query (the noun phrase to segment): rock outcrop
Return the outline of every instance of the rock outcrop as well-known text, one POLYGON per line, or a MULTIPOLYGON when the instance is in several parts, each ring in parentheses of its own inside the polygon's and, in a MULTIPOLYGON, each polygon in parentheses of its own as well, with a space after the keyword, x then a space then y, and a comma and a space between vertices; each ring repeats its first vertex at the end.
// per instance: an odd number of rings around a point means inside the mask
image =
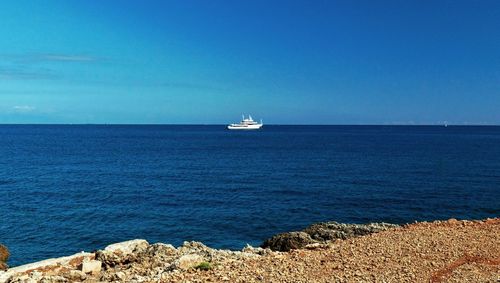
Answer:
MULTIPOLYGON (((179 274, 203 267, 203 270, 208 270, 215 266, 226 264, 234 264, 242 260, 272 255, 272 250, 279 251, 288 251, 303 248, 315 248, 319 245, 330 242, 336 239, 345 239, 365 235, 395 227, 398 225, 382 223, 374 223, 365 225, 349 224, 342 224, 334 222, 325 222, 311 225, 302 231, 279 234, 266 241, 261 248, 246 247, 241 251, 218 250, 210 248, 198 242, 186 242, 178 248, 168 244, 150 244, 145 240, 133 240, 110 245, 105 248, 94 253, 81 253, 66 257, 46 260, 9 269, 7 272, 0 271, 0 283, 7 282, 11 283, 20 282, 144 282, 165 280, 175 274, 179 274)), ((0 245, 0 263, 5 262, 9 255, 7 249, 0 245)))
POLYGON ((319 241, 330 241, 338 239, 343 239, 343 240, 354 237, 362 236, 398 227, 400 225, 385 223, 354 224, 348 224, 333 222, 325 222, 323 223, 319 223, 313 224, 305 229, 304 232, 310 235, 312 239, 319 241))
POLYGON ((10 254, 8 250, 5 246, 0 244, 0 270, 6 270, 8 267, 7 263, 6 263, 10 255, 10 254))
POLYGON ((0 272, 0 283, 7 282, 11 283, 26 282, 145 282, 153 281, 157 282, 163 280, 168 273, 190 270, 202 265, 207 269, 214 264, 222 264, 229 261, 236 261, 246 258, 259 257, 267 252, 260 248, 247 247, 242 251, 219 250, 210 248, 198 242, 186 242, 181 246, 176 248, 168 244, 150 244, 145 240, 133 240, 107 246, 104 250, 100 250, 93 253, 82 253, 67 257, 46 260, 13 268, 5 272, 0 272))
POLYGON ((310 235, 304 232, 289 232, 285 233, 282 233, 274 236, 264 242, 261 247, 264 248, 269 248, 275 251, 289 251, 293 249, 298 249, 306 246, 310 244, 316 243, 316 241, 312 239, 310 235))
POLYGON ((322 223, 316 223, 299 232, 290 232, 278 234, 263 242, 261 246, 263 248, 268 248, 274 251, 282 251, 286 252, 295 249, 304 248, 312 244, 321 243, 325 243, 340 239, 344 240, 349 238, 367 235, 393 228, 399 227, 398 225, 385 223, 355 224, 345 224, 334 222, 326 222, 322 223))
POLYGON ((0 283, 7 282, 40 282, 44 281, 51 282, 68 282, 61 279, 62 278, 66 278, 72 270, 81 270, 82 262, 93 260, 96 256, 92 253, 88 253, 82 252, 71 256, 49 259, 37 262, 11 268, 6 271, 0 271, 0 283))
POLYGON ((142 240, 138 239, 114 244, 108 246, 103 250, 96 252, 96 259, 101 261, 106 268, 111 268, 117 266, 126 265, 138 261, 140 256, 144 253, 149 246, 149 244, 146 240, 142 240))

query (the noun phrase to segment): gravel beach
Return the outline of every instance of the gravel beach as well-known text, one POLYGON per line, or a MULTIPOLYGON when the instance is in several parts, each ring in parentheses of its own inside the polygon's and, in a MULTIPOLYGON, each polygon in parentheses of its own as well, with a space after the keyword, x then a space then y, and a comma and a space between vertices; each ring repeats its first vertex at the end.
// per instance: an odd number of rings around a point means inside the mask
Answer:
POLYGON ((491 219, 484 221, 463 221, 449 220, 444 222, 418 223, 361 237, 345 240, 338 240, 323 247, 311 250, 304 249, 292 251, 288 253, 274 253, 258 258, 247 259, 222 265, 208 272, 193 270, 180 274, 172 274, 165 278, 165 282, 189 281, 194 282, 217 282, 221 281, 236 282, 500 282, 500 219, 491 219))

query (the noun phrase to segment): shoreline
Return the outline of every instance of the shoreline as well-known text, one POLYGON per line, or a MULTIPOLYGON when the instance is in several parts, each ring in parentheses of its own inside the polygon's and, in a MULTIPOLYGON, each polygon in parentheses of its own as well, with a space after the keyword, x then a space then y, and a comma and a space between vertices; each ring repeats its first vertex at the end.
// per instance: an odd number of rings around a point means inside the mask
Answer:
POLYGON ((219 250, 210 248, 198 242, 186 242, 180 247, 160 243, 150 244, 144 240, 135 240, 109 245, 105 249, 90 253, 83 252, 70 256, 45 260, 10 268, 6 271, 0 271, 0 282, 201 282, 211 281, 216 282, 325 282, 364 281, 407 281, 454 282, 469 278, 476 282, 497 282, 500 278, 500 218, 480 220, 454 220, 427 222, 418 222, 401 226, 377 223, 371 229, 366 225, 356 225, 331 222, 313 224, 302 231, 279 234, 267 240, 267 248, 246 247, 241 251, 219 250))

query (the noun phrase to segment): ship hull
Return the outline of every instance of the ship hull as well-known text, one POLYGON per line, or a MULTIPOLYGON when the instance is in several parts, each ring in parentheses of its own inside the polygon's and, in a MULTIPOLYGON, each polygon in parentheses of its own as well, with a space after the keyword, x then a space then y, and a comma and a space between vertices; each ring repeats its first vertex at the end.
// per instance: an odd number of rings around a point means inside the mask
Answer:
POLYGON ((263 125, 261 124, 257 124, 255 125, 248 125, 242 126, 238 125, 238 126, 229 125, 228 124, 227 129, 232 130, 256 130, 260 129, 263 125))

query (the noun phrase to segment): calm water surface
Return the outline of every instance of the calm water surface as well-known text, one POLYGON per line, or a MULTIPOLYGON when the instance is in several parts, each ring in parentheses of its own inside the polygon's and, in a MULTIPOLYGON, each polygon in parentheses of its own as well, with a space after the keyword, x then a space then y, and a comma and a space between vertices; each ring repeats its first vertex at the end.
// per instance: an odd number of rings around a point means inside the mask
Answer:
POLYGON ((498 217, 500 213, 500 127, 316 126, 266 126, 261 131, 243 132, 228 131, 221 126, 56 126, 2 125, 0 131, 0 242, 8 246, 12 254, 11 265, 101 248, 110 243, 136 238, 144 238, 151 242, 161 241, 178 245, 185 240, 201 241, 213 247, 240 249, 247 243, 258 245, 267 237, 280 232, 300 229, 313 222, 332 220, 343 222, 359 222, 380 221, 403 223, 419 220, 498 217))

